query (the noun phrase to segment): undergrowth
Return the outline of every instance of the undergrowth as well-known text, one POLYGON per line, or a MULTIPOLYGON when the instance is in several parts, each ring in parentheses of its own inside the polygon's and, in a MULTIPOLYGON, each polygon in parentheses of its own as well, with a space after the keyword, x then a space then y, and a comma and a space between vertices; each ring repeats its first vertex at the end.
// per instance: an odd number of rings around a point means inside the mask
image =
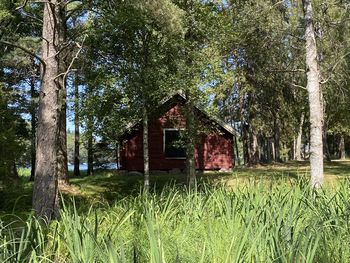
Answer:
POLYGON ((77 206, 73 198, 63 200, 60 220, 52 222, 48 225, 40 223, 31 216, 21 224, 17 222, 7 224, 0 220, 0 262, 158 262, 311 262, 350 262, 350 200, 349 183, 344 181, 335 189, 311 191, 306 182, 297 181, 291 185, 285 181, 268 187, 264 183, 238 187, 230 191, 223 187, 214 187, 203 184, 190 191, 173 186, 166 187, 159 193, 140 193, 140 195, 127 197, 112 204, 96 203, 87 210, 77 206))

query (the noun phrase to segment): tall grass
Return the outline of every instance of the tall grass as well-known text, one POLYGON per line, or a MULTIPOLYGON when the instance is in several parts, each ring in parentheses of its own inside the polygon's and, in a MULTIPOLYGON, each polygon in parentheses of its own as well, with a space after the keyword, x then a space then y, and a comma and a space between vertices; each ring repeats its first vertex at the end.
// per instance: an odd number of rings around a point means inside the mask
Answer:
POLYGON ((203 184, 193 191, 180 190, 175 187, 167 187, 160 193, 141 194, 136 197, 130 197, 117 201, 114 205, 98 204, 85 211, 68 200, 64 201, 60 220, 44 226, 31 217, 20 227, 0 224, 0 262, 155 262, 336 262, 350 262, 350 200, 349 183, 344 182, 338 188, 314 192, 303 182, 293 184, 282 182, 268 187, 263 183, 237 188, 230 192, 223 187, 213 188, 203 184))

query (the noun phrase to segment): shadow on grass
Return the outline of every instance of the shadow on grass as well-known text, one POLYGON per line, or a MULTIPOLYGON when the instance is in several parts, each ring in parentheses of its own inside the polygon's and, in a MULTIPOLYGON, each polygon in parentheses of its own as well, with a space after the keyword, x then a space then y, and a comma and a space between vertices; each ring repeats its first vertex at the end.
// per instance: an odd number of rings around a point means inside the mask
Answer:
MULTIPOLYGON (((64 199, 69 203, 70 197, 73 197, 78 209, 82 212, 87 211, 92 205, 97 206, 106 206, 111 205, 117 201, 132 196, 137 196, 142 192, 143 180, 143 175, 136 175, 124 174, 115 170, 96 170, 94 176, 88 176, 83 171, 80 177, 70 177, 71 186, 61 192, 64 199)), ((271 184, 283 180, 290 180, 295 181, 301 178, 309 180, 309 169, 308 162, 289 162, 282 164, 277 164, 260 166, 252 168, 236 167, 233 172, 229 173, 213 172, 201 172, 197 173, 197 181, 199 184, 204 182, 208 185, 226 184, 228 185, 232 184, 238 185, 261 181, 271 184)), ((33 183, 29 181, 29 177, 26 175, 20 177, 20 182, 16 185, 10 186, 5 189, 0 189, 0 216, 12 214, 24 219, 31 213, 32 191, 33 183)), ((165 186, 170 185, 177 187, 180 191, 186 184, 186 174, 151 174, 150 179, 150 193, 160 193, 165 186)), ((332 178, 336 180, 350 177, 350 161, 334 161, 325 165, 325 170, 326 178, 332 178)))

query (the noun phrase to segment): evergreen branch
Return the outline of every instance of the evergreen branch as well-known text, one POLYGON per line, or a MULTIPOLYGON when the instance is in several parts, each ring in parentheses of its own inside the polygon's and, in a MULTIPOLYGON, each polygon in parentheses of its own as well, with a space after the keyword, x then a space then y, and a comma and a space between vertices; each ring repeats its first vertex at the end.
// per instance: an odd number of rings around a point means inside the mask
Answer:
POLYGON ((46 65, 43 59, 39 56, 33 52, 26 48, 22 46, 18 45, 17 44, 2 40, 0 40, 0 43, 20 49, 29 55, 39 60, 39 61, 43 66, 47 66, 46 65))
POLYGON ((42 25, 43 21, 43 20, 36 17, 32 15, 27 13, 28 12, 22 12, 22 14, 36 21, 41 23, 42 25))
MULTIPOLYGON (((26 8, 24 7, 28 4, 29 0, 24 0, 23 4, 15 9, 15 11, 22 10, 20 9, 26 8)), ((43 0, 41 1, 34 1, 30 3, 47 3, 52 4, 50 3, 52 2, 43 0)))
POLYGON ((348 52, 339 59, 337 61, 330 70, 330 74, 328 78, 322 81, 321 80, 321 84, 324 84, 328 82, 331 78, 332 74, 335 70, 336 68, 340 63, 340 61, 341 63, 343 59, 349 55, 350 55, 350 52, 348 52))

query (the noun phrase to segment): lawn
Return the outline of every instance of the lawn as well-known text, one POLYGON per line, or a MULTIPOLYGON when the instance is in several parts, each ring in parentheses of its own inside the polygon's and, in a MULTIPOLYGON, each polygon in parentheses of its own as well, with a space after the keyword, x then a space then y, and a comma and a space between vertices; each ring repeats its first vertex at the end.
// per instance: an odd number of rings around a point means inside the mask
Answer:
POLYGON ((52 222, 49 226, 43 226, 30 216, 30 200, 32 184, 27 182, 28 177, 22 176, 20 185, 4 192, 0 225, 0 262, 150 262, 154 263, 175 262, 350 262, 350 194, 349 190, 350 162, 346 161, 326 164, 326 183, 324 189, 317 192, 311 191, 308 185, 308 163, 290 163, 282 165, 272 165, 253 168, 236 168, 233 173, 206 172, 197 174, 198 187, 189 191, 184 186, 185 174, 151 174, 151 192, 147 194, 141 192, 142 176, 121 174, 115 171, 99 171, 92 177, 71 178, 71 187, 61 191, 63 197, 61 220, 52 222))

